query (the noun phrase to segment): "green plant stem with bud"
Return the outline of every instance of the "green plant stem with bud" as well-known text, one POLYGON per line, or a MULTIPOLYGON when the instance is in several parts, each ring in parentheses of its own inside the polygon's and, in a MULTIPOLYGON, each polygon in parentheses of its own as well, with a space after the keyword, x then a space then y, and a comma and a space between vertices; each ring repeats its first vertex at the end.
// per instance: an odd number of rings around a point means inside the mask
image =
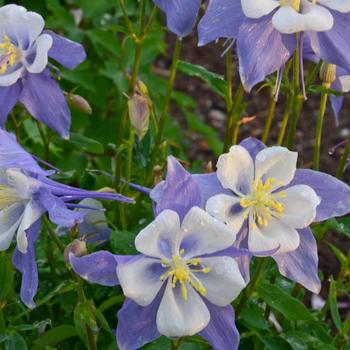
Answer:
POLYGON ((268 111, 267 120, 266 118, 265 126, 262 137, 262 142, 266 144, 267 143, 270 131, 276 108, 275 91, 274 87, 273 89, 271 89, 269 106, 268 111))
POLYGON ((172 62, 170 70, 170 74, 167 86, 166 93, 163 106, 161 112, 158 124, 158 131, 156 137, 149 164, 148 169, 146 181, 146 185, 149 185, 151 183, 153 176, 153 169, 156 163, 157 157, 159 153, 163 135, 168 114, 169 110, 170 103, 177 71, 178 63, 180 59, 181 50, 182 46, 182 39, 177 37, 176 41, 172 59, 172 62))
MULTIPOLYGON (((328 97, 328 93, 324 92, 323 92, 321 96, 320 106, 319 113, 316 126, 316 133, 314 150, 313 163, 313 169, 315 170, 319 170, 320 154, 321 147, 322 133, 323 129, 324 119, 328 97)), ((326 88, 329 88, 329 85, 325 84, 322 85, 326 88)))
POLYGON ((283 115, 281 127, 279 131, 277 143, 280 146, 282 146, 284 139, 288 123, 290 114, 291 106, 291 102, 292 100, 290 96, 289 95, 287 96, 286 107, 283 115))
POLYGON ((340 160, 338 166, 336 174, 336 177, 340 179, 342 176, 349 158, 350 152, 350 136, 349 134, 347 142, 340 160))

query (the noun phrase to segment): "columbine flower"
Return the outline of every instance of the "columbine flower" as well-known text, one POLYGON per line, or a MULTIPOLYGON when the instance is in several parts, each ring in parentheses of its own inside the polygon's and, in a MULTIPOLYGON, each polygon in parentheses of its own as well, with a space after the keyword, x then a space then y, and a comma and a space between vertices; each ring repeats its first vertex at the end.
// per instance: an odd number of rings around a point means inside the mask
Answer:
POLYGON ((201 0, 153 0, 155 4, 163 11, 165 12, 167 19, 167 25, 170 31, 174 33, 179 37, 182 38, 186 36, 191 33, 195 25, 197 18, 201 0))
POLYGON ((71 256, 71 262, 76 272, 86 279, 108 285, 112 279, 107 277, 115 265, 120 284, 127 299, 118 316, 117 340, 119 349, 134 350, 162 335, 173 338, 198 334, 208 340, 214 349, 236 349, 238 345, 238 334, 233 321, 234 314, 230 304, 246 285, 235 259, 227 253, 226 249, 232 246, 235 237, 229 228, 198 207, 192 207, 182 220, 174 210, 163 210, 155 220, 139 233, 135 241, 136 249, 142 254, 134 257, 120 257, 108 258, 111 262, 107 263, 106 252, 79 258, 71 256), (107 281, 102 281, 95 266, 100 266, 100 275, 104 274, 107 281))
POLYGON ((348 23, 350 19, 350 1, 332 1, 324 0, 318 1, 300 0, 262 0, 258 2, 254 0, 211 0, 209 4, 205 15, 199 25, 199 45, 204 45, 219 38, 225 38, 237 40, 237 46, 240 65, 240 73, 242 82, 248 92, 256 84, 264 79, 268 75, 280 69, 294 53, 297 43, 295 33, 302 32, 299 45, 302 51, 304 34, 310 39, 312 48, 324 61, 338 65, 350 70, 350 59, 348 53, 350 46, 348 36, 344 34, 349 32, 348 23))
MULTIPOLYGON (((179 213, 184 212, 194 204, 203 208, 211 197, 219 195, 228 201, 218 203, 218 207, 211 207, 213 215, 232 224, 231 229, 232 235, 236 234, 239 221, 232 220, 245 212, 246 218, 239 216, 244 222, 233 245, 242 249, 248 249, 248 237, 260 227, 265 231, 264 222, 265 216, 269 217, 268 211, 254 211, 252 206, 247 206, 254 203, 244 197, 239 197, 230 189, 225 189, 217 173, 201 174, 190 174, 171 156, 168 161, 168 172, 166 180, 157 185, 150 194, 155 203, 155 212, 157 213, 163 210, 176 207, 179 213), (248 232, 249 222, 249 216, 259 220, 257 214, 260 214, 262 225, 252 221, 253 232, 248 232), (231 201, 232 205, 235 199, 237 204, 232 206, 232 211, 226 209, 231 201), (239 204, 242 198, 244 208, 239 204)), ((313 207, 316 207, 315 222, 323 221, 333 217, 346 215, 350 210, 350 188, 344 183, 329 175, 307 169, 295 169, 296 154, 285 152, 286 158, 276 156, 273 171, 269 177, 273 177, 288 184, 282 190, 288 195, 293 187, 307 188, 306 192, 314 201, 308 201, 308 207, 283 207, 284 216, 293 209, 295 219, 304 224, 311 219, 313 207), (279 167, 283 163, 282 172, 279 167), (321 202, 316 206, 316 200, 321 202), (287 183, 288 177, 291 182, 287 183), (282 159, 286 160, 285 165, 282 159), (281 177, 285 173, 285 177, 281 177)), ((261 250, 267 250, 259 255, 270 255, 277 262, 279 270, 282 275, 295 281, 315 293, 319 292, 321 286, 317 271, 318 259, 316 242, 309 226, 301 229, 297 228, 298 237, 293 233, 285 241, 281 241, 283 233, 268 237, 256 237, 264 240, 261 244, 265 244, 265 238, 269 239, 268 246, 277 248, 271 251, 265 246, 257 247, 261 250), (286 249, 295 245, 300 242, 296 249, 282 254, 278 249, 286 249)), ((230 186, 236 183, 236 189, 243 194, 251 194, 251 187, 247 183, 247 177, 246 169, 257 163, 256 158, 261 151, 266 150, 266 146, 256 139, 248 138, 241 143, 240 147, 245 148, 240 155, 245 156, 245 163, 239 162, 242 158, 232 159, 228 158, 227 166, 232 165, 228 173, 226 173, 230 186)), ((246 255, 236 258, 245 280, 249 281, 249 267, 250 257, 246 255)), ((284 204, 289 199, 283 195, 276 197, 277 202, 269 203, 280 212, 282 208, 278 203, 284 204)), ((254 171, 254 175, 250 174, 250 185, 252 185, 259 174, 254 171)), ((270 186, 274 187, 272 192, 277 194, 278 181, 272 184, 270 179, 270 186)), ((278 215, 275 220, 279 220, 281 224, 283 213, 278 215)), ((263 185, 266 189, 266 177, 263 177, 263 185)), ((288 230, 292 231, 295 227, 289 224, 288 230)), ((293 220, 292 214, 288 219, 293 220)), ((251 253, 257 255, 256 250, 251 253)), ((292 220, 287 223, 292 224, 292 220)))
POLYGON ((8 114, 19 100, 34 118, 44 123, 66 139, 69 135, 70 121, 70 111, 63 93, 57 84, 50 76, 50 71, 48 67, 48 57, 52 58, 68 68, 73 69, 85 59, 86 55, 84 49, 81 45, 49 31, 44 31, 44 20, 38 13, 29 12, 23 7, 11 4, 0 8, 0 127, 4 127, 8 114))
POLYGON ((13 137, 5 131, 0 130, 0 215, 1 219, 0 232, 0 251, 8 250, 15 236, 17 241, 16 250, 14 256, 14 264, 23 274, 21 296, 24 303, 30 307, 34 306, 33 299, 37 289, 38 278, 35 258, 34 244, 40 229, 40 217, 47 212, 51 221, 59 226, 71 227, 83 220, 84 213, 69 209, 71 205, 69 203, 73 201, 91 197, 129 202, 129 198, 116 194, 88 191, 60 184, 48 178, 52 172, 41 169, 32 157, 19 146, 13 137))

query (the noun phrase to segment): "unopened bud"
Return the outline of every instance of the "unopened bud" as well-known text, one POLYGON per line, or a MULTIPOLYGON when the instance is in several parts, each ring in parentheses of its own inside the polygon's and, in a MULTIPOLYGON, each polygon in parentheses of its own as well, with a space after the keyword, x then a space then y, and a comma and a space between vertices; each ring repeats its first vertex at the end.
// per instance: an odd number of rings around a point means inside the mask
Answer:
POLYGON ((130 119, 131 124, 135 131, 140 141, 141 141, 146 134, 149 128, 150 110, 148 92, 147 88, 140 80, 136 86, 134 93, 128 102, 128 106, 130 119))
POLYGON ((76 110, 86 114, 91 115, 92 113, 92 109, 89 103, 86 99, 79 95, 68 93, 67 95, 67 99, 70 106, 76 110))
POLYGON ((320 73, 320 78, 325 85, 330 86, 336 79, 336 65, 324 62, 321 66, 320 73))
POLYGON ((87 251, 86 242, 78 239, 76 239, 66 246, 64 253, 64 259, 68 264, 69 260, 69 254, 71 253, 75 255, 76 257, 80 257, 86 255, 87 255, 88 252, 87 251))

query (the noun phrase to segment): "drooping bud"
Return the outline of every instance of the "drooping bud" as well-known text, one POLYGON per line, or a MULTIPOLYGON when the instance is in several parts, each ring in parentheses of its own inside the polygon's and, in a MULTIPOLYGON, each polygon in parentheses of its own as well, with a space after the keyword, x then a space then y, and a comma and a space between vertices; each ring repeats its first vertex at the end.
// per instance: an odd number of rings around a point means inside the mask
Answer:
POLYGON ((71 253, 75 255, 76 257, 80 257, 86 255, 87 255, 88 252, 87 251, 86 242, 79 239, 74 239, 71 243, 66 246, 64 253, 64 258, 65 262, 69 263, 69 254, 71 253))
POLYGON ((92 109, 88 101, 84 98, 82 96, 70 93, 68 93, 67 96, 67 100, 70 106, 76 110, 86 114, 91 115, 92 113, 92 109))
POLYGON ((140 141, 141 141, 146 134, 149 128, 150 110, 150 104, 147 87, 140 81, 138 81, 135 88, 134 92, 132 96, 128 102, 129 115, 131 124, 135 131, 140 141))
POLYGON ((321 66, 320 73, 320 78, 325 86, 330 87, 332 83, 336 80, 336 65, 323 62, 321 66))

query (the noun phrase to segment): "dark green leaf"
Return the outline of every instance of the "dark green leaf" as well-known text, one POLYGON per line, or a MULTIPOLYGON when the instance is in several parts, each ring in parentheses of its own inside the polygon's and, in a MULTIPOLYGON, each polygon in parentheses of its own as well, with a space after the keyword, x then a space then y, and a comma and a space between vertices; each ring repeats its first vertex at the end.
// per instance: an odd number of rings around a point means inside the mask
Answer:
POLYGON ((341 330, 342 326, 342 322, 340 316, 337 304, 337 297, 336 292, 337 294, 336 286, 336 282, 331 277, 330 282, 330 287, 328 299, 332 318, 335 325, 338 330, 341 330))

